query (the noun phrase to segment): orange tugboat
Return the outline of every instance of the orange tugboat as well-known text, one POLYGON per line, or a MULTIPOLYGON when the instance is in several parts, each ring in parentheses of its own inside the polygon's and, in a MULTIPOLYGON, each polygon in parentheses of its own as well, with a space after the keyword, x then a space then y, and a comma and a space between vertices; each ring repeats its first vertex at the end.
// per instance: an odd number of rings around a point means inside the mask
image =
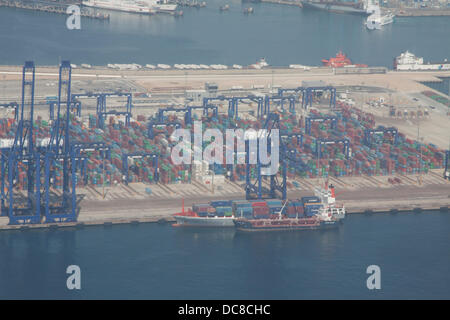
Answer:
POLYGON ((336 55, 336 57, 333 57, 327 60, 328 59, 323 59, 322 62, 324 66, 329 67, 337 68, 342 67, 368 67, 368 65, 364 64, 353 64, 351 60, 341 51, 339 51, 336 55))

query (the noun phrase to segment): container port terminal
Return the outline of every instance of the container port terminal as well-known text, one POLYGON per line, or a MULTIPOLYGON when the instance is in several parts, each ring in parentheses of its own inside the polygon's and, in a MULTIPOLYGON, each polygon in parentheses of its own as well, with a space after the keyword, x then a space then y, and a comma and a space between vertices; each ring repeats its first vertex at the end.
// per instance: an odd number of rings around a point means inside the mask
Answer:
MULTIPOLYGON (((172 143, 169 137, 174 128, 191 126, 193 121, 203 119, 208 127, 224 130, 231 124, 244 128, 261 128, 276 117, 290 153, 283 154, 281 163, 286 169, 278 173, 290 198, 310 195, 315 187, 327 180, 335 185, 339 199, 345 203, 348 213, 392 212, 432 210, 448 211, 450 200, 450 180, 444 177, 449 165, 449 98, 444 87, 450 77, 450 71, 388 71, 372 73, 365 68, 344 73, 332 68, 312 68, 305 70, 277 68, 226 70, 113 70, 104 67, 73 68, 69 61, 63 61, 60 66, 39 66, 29 61, 23 66, 0 66, 0 130, 2 162, 2 212, 0 228, 5 230, 27 227, 75 226, 80 225, 172 221, 172 214, 179 211, 182 201, 186 204, 223 199, 244 199, 251 181, 259 180, 257 170, 249 165, 206 165, 200 162, 189 165, 174 165, 169 158, 172 143)), ((271 187, 267 179, 261 179, 262 188, 257 197, 271 187)))

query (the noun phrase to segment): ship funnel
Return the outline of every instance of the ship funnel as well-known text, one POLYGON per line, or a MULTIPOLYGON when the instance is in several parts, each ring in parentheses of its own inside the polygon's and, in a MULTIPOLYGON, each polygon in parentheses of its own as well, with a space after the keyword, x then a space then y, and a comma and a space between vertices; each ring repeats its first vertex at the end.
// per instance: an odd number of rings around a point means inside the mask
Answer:
POLYGON ((329 187, 331 193, 331 197, 334 198, 335 198, 335 190, 333 185, 331 184, 329 187))

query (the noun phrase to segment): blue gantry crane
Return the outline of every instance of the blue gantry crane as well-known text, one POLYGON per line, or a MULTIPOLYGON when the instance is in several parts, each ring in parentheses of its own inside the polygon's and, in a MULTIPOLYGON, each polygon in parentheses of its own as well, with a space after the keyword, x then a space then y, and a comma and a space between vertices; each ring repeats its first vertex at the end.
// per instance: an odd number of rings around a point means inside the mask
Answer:
POLYGON ((2 150, 1 159, 1 209, 3 214, 7 213, 9 220, 9 224, 29 224, 40 223, 41 219, 40 186, 41 156, 34 145, 35 138, 33 130, 34 110, 35 67, 33 61, 27 61, 23 67, 22 78, 22 96, 21 103, 18 114, 17 128, 12 146, 2 150), (14 189, 19 173, 19 164, 23 167, 26 172, 26 195, 22 198, 14 189), (7 176, 7 188, 5 181, 7 176))
POLYGON ((294 114, 295 114, 295 107, 296 97, 293 95, 285 96, 281 95, 275 96, 270 96, 266 95, 264 99, 264 104, 263 108, 260 113, 258 108, 258 117, 261 116, 269 114, 271 112, 270 109, 271 101, 276 102, 274 101, 279 101, 282 110, 284 111, 284 102, 287 101, 289 102, 289 111, 294 114))
POLYGON ((350 143, 349 139, 344 138, 346 139, 334 139, 336 140, 330 139, 316 139, 316 145, 315 152, 318 160, 319 159, 321 158, 322 150, 322 146, 326 145, 335 144, 342 145, 343 149, 343 154, 346 156, 347 160, 350 156, 350 143))
POLYGON ((72 143, 70 135, 71 93, 71 66, 69 61, 62 61, 59 70, 59 80, 56 119, 51 129, 50 141, 45 151, 44 198, 44 214, 46 223, 61 222, 76 222, 78 211, 76 193, 76 156, 77 150, 76 146, 72 143), (50 195, 50 189, 53 183, 53 179, 51 179, 51 173, 58 162, 62 162, 62 193, 60 197, 55 194, 50 195), (62 107, 66 111, 62 115, 62 107))
POLYGON ((335 88, 331 86, 315 86, 313 87, 306 87, 304 98, 302 101, 302 107, 304 108, 311 107, 312 107, 314 93, 315 95, 318 91, 319 92, 329 91, 330 93, 329 103, 329 107, 333 109, 336 107, 336 88, 335 88))
POLYGON ((152 160, 152 165, 155 170, 154 179, 155 183, 159 181, 159 169, 158 164, 159 160, 159 156, 158 154, 150 153, 138 152, 136 153, 124 153, 122 156, 122 166, 123 180, 126 185, 128 185, 129 179, 129 170, 128 159, 139 159, 146 158, 150 157, 152 160))
POLYGON ((171 122, 165 122, 152 121, 148 122, 148 136, 150 139, 154 139, 156 135, 155 134, 154 129, 155 127, 162 128, 174 127, 176 129, 182 128, 182 127, 181 123, 175 121, 171 122))
POLYGON ((317 116, 313 115, 315 116, 310 116, 305 118, 305 133, 309 135, 311 135, 311 123, 314 122, 322 122, 331 121, 331 127, 332 129, 336 128, 337 124, 337 120, 338 121, 336 116, 317 116))
POLYGON ((96 109, 96 113, 98 121, 98 127, 103 130, 105 123, 106 115, 121 115, 125 116, 125 125, 129 126, 132 115, 132 93, 128 92, 113 92, 111 93, 78 93, 71 96, 72 101, 71 111, 75 109, 77 116, 81 116, 81 102, 79 98, 96 98, 97 102, 96 109), (126 111, 107 110, 107 97, 126 97, 126 111))
MULTIPOLYGON (((256 158, 256 181, 252 181, 251 176, 251 167, 250 158, 252 154, 250 148, 250 140, 246 140, 246 154, 245 158, 246 166, 246 184, 245 188, 246 194, 246 199, 253 199, 276 198, 277 192, 281 192, 281 197, 284 201, 287 197, 287 186, 286 181, 287 166, 285 154, 286 152, 286 147, 280 138, 279 147, 279 159, 281 166, 281 182, 278 178, 278 167, 275 173, 269 174, 270 180, 269 189, 267 192, 263 192, 262 179, 262 166, 260 156, 260 142, 258 136, 256 142, 256 155, 252 156, 256 158)), ((265 121, 264 130, 259 132, 260 135, 263 134, 267 140, 267 152, 271 154, 272 130, 276 129, 279 130, 279 126, 280 118, 278 114, 274 113, 269 113, 265 121)))
POLYGON ((373 135, 378 134, 383 134, 383 135, 387 133, 390 134, 393 138, 393 144, 396 145, 398 141, 398 130, 394 127, 385 128, 385 127, 380 126, 376 129, 366 129, 364 132, 364 143, 369 146, 373 143, 372 142, 373 135))
POLYGON ((192 114, 193 110, 198 109, 203 109, 203 111, 202 115, 205 117, 211 117, 211 119, 217 119, 218 117, 218 107, 214 105, 205 105, 203 106, 188 106, 186 107, 187 111, 185 115, 185 124, 187 125, 192 124, 192 114))

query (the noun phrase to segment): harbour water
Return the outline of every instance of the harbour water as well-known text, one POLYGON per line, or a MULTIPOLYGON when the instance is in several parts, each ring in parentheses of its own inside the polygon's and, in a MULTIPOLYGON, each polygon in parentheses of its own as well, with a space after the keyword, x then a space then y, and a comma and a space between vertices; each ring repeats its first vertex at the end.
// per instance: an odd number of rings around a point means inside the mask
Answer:
POLYGON ((242 234, 229 230, 184 230, 167 225, 151 224, 91 227, 61 230, 0 232, 0 298, 91 298, 216 299, 290 299, 313 298, 348 299, 450 299, 450 257, 449 253, 450 233, 450 214, 438 212, 352 215, 336 230, 296 232, 292 233, 242 234), (78 265, 81 269, 81 291, 66 289, 67 265, 78 265), (381 269, 381 290, 368 290, 366 268, 370 265, 378 265, 381 269))
POLYGON ((333 56, 341 49, 356 63, 392 67, 393 58, 402 52, 409 50, 427 61, 440 61, 449 57, 450 49, 449 35, 450 21, 447 17, 398 17, 395 23, 375 32, 364 27, 365 18, 361 16, 331 13, 281 5, 263 3, 250 5, 256 9, 252 15, 244 15, 242 10, 250 4, 237 1, 209 0, 205 9, 183 8, 184 16, 180 18, 164 15, 148 16, 110 11, 102 11, 110 14, 109 22, 81 17, 81 30, 67 30, 66 25, 66 16, 62 15, 9 8, 0 8, 0 63, 21 65, 26 60, 34 59, 37 64, 57 64, 60 59, 68 59, 77 64, 105 65, 109 63, 160 63, 173 64, 178 63, 247 65, 264 56, 271 65, 285 66, 290 64, 321 65, 321 59, 333 56), (230 3, 230 11, 220 12, 219 7, 226 3, 230 3))

